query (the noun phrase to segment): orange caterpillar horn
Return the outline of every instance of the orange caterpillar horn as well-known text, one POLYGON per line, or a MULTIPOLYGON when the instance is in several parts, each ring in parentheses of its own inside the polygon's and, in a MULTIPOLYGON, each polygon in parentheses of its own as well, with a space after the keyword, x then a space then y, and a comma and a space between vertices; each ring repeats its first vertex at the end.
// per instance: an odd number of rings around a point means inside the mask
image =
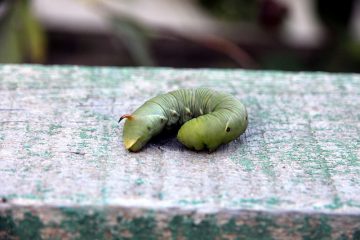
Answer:
POLYGON ((129 119, 130 120, 134 119, 133 118, 131 114, 125 114, 121 116, 118 122, 119 124, 121 121, 122 120, 125 118, 129 119))

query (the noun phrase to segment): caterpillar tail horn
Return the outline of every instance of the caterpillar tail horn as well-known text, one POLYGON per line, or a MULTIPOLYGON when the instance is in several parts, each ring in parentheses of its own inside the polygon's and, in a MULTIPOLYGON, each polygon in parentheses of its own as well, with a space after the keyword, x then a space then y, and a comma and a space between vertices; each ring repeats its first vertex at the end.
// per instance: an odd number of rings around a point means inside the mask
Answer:
POLYGON ((118 123, 119 123, 125 118, 129 119, 130 120, 134 119, 133 118, 131 114, 125 114, 123 115, 119 118, 118 123))

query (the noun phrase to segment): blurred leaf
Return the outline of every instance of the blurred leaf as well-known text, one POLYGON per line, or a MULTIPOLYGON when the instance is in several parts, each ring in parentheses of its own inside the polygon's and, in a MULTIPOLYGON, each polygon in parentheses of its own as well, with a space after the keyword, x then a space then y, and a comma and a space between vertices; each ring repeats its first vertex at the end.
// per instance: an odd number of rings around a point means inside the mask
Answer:
POLYGON ((154 62, 151 56, 147 34, 146 30, 134 21, 122 18, 117 18, 113 17, 110 19, 115 34, 123 39, 132 57, 137 64, 145 66, 153 66, 154 62))
POLYGON ((43 62, 45 59, 46 41, 44 33, 42 27, 32 13, 30 6, 28 1, 22 1, 22 12, 24 28, 24 33, 27 38, 22 38, 24 47, 29 55, 30 59, 34 62, 43 62))
POLYGON ((39 24, 32 14, 29 2, 28 0, 16 0, 12 1, 3 2, 0 4, 7 4, 6 12, 3 14, 0 20, 0 63, 20 63, 24 61, 25 57, 29 57, 32 62, 43 62, 45 58, 45 36, 39 24))
POLYGON ((22 61, 23 56, 19 42, 17 31, 17 18, 18 12, 15 4, 7 2, 3 2, 2 4, 8 4, 6 11, 2 16, 0 20, 0 63, 18 63, 22 61))

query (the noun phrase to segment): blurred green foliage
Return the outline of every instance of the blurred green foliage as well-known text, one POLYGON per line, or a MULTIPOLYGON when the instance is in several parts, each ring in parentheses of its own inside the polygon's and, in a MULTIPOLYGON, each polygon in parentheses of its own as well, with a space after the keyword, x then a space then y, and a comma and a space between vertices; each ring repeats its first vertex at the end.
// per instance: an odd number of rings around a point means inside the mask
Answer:
POLYGON ((40 25, 33 15, 30 6, 30 1, 26 0, 1 0, 0 5, 0 63, 20 63, 25 61, 36 62, 43 62, 45 59, 45 49, 46 44, 45 40, 45 36, 40 25))
MULTIPOLYGON (((350 71, 355 72, 360 72, 360 42, 353 38, 349 30, 351 16, 353 12, 355 0, 346 0, 340 3, 324 0, 314 0, 317 16, 326 29, 326 38, 323 44, 315 48, 298 48, 289 46, 281 40, 281 32, 284 22, 291 13, 287 7, 279 1, 272 0, 195 0, 201 7, 216 19, 231 21, 235 23, 247 22, 268 37, 269 41, 264 45, 258 45, 254 42, 243 46, 239 43, 231 43, 233 48, 225 53, 232 57, 235 48, 252 58, 260 69, 298 70, 350 71)), ((46 48, 46 36, 41 26, 32 12, 30 0, 0 0, 0 63, 20 63, 24 62, 41 63, 47 63, 46 48)), ((152 45, 154 36, 169 34, 170 38, 194 43, 210 51, 216 51, 216 49, 226 49, 225 45, 210 46, 213 41, 205 36, 199 39, 195 39, 191 36, 176 35, 170 31, 166 32, 159 31, 139 22, 135 19, 121 14, 105 4, 103 0, 79 1, 92 6, 107 19, 113 35, 119 41, 119 45, 123 44, 131 56, 134 65, 149 66, 155 65, 155 57, 151 52, 157 48, 152 45)), ((228 62, 220 62, 210 66, 217 67, 227 66, 228 62)), ((228 66, 233 67, 240 66, 234 62, 228 66)), ((183 59, 177 59, 177 64, 182 64, 183 59)), ((194 65, 198 65, 199 60, 194 59, 194 65)), ((75 54, 71 51, 71 58, 76 58, 75 54)), ((178 49, 171 49, 175 55, 178 49)), ((238 35, 243 34, 239 28, 238 35)), ((54 49, 54 44, 49 51, 54 49)), ((49 38, 51 42, 51 30, 49 38)), ((128 56, 118 56, 124 58, 128 56)), ((65 40, 71 42, 71 39, 65 40)))
POLYGON ((258 1, 250 0, 198 0, 200 4, 203 8, 207 10, 213 15, 221 19, 226 20, 231 20, 240 21, 238 20, 247 21, 256 21, 257 14, 258 10, 258 1))

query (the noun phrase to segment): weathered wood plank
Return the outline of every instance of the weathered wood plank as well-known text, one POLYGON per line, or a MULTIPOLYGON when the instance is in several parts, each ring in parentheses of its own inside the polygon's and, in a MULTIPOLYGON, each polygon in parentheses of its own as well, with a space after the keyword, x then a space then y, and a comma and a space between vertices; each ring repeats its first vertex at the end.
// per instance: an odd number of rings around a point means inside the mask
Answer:
POLYGON ((60 67, 2 65, 0 69, 0 195, 0 235, 27 237, 31 235, 46 238, 96 236, 100 238, 111 238, 118 234, 135 238, 155 236, 159 238, 195 236, 199 238, 243 237, 284 238, 337 238, 348 239, 360 237, 360 74, 294 73, 269 71, 217 70, 176 70, 172 69, 60 67), (249 126, 245 135, 211 154, 193 152, 186 149, 173 138, 157 139, 139 153, 128 153, 122 146, 121 131, 123 126, 116 123, 120 114, 129 113, 147 99, 157 94, 180 88, 205 86, 234 94, 246 104, 249 114, 249 126))

